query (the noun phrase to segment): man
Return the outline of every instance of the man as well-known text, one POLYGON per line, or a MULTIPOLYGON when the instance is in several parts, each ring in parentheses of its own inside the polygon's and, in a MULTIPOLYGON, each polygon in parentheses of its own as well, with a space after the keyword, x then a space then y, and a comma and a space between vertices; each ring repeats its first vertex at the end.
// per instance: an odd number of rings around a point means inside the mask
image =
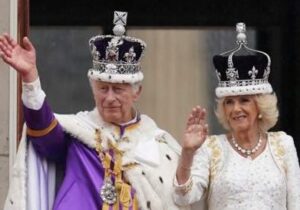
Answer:
MULTIPOLYGON (((134 108, 134 104, 138 99, 142 89, 141 84, 144 75, 140 70, 140 60, 146 45, 143 41, 132 37, 124 36, 127 13, 115 12, 114 22, 116 25, 113 30, 115 35, 99 35, 91 38, 89 43, 93 59, 93 66, 88 73, 95 102, 96 108, 89 112, 80 112, 74 115, 54 115, 45 98, 45 94, 41 88, 36 62, 35 49, 27 37, 23 39, 23 48, 7 34, 0 36, 0 54, 2 59, 22 75, 23 86, 22 99, 24 106, 24 115, 27 127, 26 132, 26 141, 21 142, 13 179, 5 206, 5 210, 11 209, 38 210, 48 209, 61 210, 95 210, 104 209, 111 210, 115 209, 168 210, 186 209, 175 205, 171 199, 172 181, 176 169, 180 148, 176 141, 166 132, 158 128, 153 120, 146 115, 142 115, 134 108), (64 179, 55 196, 53 186, 55 182, 53 162, 66 163, 64 179)), ((189 120, 188 125, 194 124, 189 120)))

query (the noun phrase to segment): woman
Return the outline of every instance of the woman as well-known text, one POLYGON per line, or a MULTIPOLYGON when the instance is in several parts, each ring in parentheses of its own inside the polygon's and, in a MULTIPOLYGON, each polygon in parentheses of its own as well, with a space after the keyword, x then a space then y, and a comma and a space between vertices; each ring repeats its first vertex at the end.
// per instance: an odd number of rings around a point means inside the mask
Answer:
POLYGON ((198 126, 189 126, 182 144, 183 148, 174 182, 175 188, 174 197, 176 204, 185 205, 191 204, 202 199, 210 210, 245 210, 256 209, 267 210, 271 209, 278 210, 300 210, 300 169, 296 151, 292 137, 282 132, 268 132, 276 123, 278 118, 277 99, 268 80, 270 69, 270 58, 266 53, 252 49, 246 46, 245 24, 237 24, 238 34, 237 38, 238 48, 223 54, 214 57, 214 64, 216 68, 219 84, 216 89, 217 101, 217 107, 216 114, 220 122, 229 133, 205 138, 204 123, 205 111, 198 108, 194 109, 190 117, 189 122, 198 122, 198 126), (199 129, 198 135, 189 134, 192 129, 199 129), (252 54, 244 55, 238 54, 243 50, 252 54))

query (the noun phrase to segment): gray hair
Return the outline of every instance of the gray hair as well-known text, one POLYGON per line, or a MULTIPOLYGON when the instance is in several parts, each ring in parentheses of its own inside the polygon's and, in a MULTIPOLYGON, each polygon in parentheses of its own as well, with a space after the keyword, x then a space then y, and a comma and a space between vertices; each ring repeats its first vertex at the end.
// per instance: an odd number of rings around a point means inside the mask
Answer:
MULTIPOLYGON (((133 91, 136 93, 142 85, 142 83, 141 81, 134 83, 127 83, 131 85, 133 91)), ((97 82, 97 80, 92 80, 94 79, 89 78, 90 87, 91 87, 93 91, 93 84, 92 86, 93 82, 97 82)))
MULTIPOLYGON (((262 117, 259 121, 258 125, 261 132, 266 132, 276 124, 278 120, 279 112, 277 106, 277 98, 275 93, 271 93, 273 94, 263 94, 255 95, 254 99, 258 108, 259 113, 262 117)), ((218 119, 221 124, 226 130, 230 130, 230 127, 227 120, 225 116, 224 105, 224 101, 225 97, 216 100, 217 102, 217 108, 215 111, 215 113, 218 119)))
POLYGON ((142 86, 142 82, 141 81, 131 84, 132 88, 134 92, 138 92, 140 87, 142 86))

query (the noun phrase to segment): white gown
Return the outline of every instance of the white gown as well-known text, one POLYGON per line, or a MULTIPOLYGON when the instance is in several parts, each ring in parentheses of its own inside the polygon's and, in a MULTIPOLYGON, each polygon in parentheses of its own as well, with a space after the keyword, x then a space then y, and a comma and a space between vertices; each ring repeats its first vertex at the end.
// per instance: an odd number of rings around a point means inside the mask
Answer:
POLYGON ((294 144, 291 137, 282 132, 278 133, 268 133, 268 143, 264 151, 257 157, 253 160, 243 157, 232 148, 225 135, 215 136, 213 141, 210 139, 203 145, 194 158, 194 161, 191 173, 192 186, 190 191, 185 194, 179 193, 178 190, 188 184, 178 185, 176 179, 174 180, 175 188, 174 198, 176 203, 183 205, 191 204, 200 200, 201 196, 206 196, 207 208, 210 210, 300 210, 300 169, 294 144), (278 139, 284 140, 282 144, 278 139))
POLYGON ((215 202, 211 202, 210 209, 219 210, 282 210, 286 210, 286 188, 285 179, 271 156, 271 152, 268 146, 258 157, 252 160, 243 157, 234 150, 227 141, 230 148, 228 155, 228 163, 224 168, 219 182, 216 183, 211 190, 211 198, 215 202))

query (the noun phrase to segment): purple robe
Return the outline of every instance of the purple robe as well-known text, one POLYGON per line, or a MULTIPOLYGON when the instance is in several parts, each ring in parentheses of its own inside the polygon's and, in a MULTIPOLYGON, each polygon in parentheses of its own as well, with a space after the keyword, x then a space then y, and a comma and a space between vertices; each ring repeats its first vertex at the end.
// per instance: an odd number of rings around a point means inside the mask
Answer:
MULTIPOLYGON (((97 151, 87 146, 77 139, 64 131, 61 125, 57 124, 55 128, 45 136, 39 137, 26 136, 32 143, 38 154, 48 159, 48 160, 60 163, 66 163, 65 173, 63 181, 56 196, 53 208, 55 210, 97 210, 102 209, 102 200, 99 193, 104 179, 104 170, 98 157, 97 151)), ((46 100, 40 110, 35 110, 29 109, 24 106, 24 114, 26 123, 29 128, 35 130, 41 130, 48 127, 55 117, 46 100)), ((126 129, 120 127, 121 135, 126 129)), ((132 187, 132 197, 134 193, 134 189, 132 187)), ((109 207, 110 210, 114 209, 113 207, 109 207)))

